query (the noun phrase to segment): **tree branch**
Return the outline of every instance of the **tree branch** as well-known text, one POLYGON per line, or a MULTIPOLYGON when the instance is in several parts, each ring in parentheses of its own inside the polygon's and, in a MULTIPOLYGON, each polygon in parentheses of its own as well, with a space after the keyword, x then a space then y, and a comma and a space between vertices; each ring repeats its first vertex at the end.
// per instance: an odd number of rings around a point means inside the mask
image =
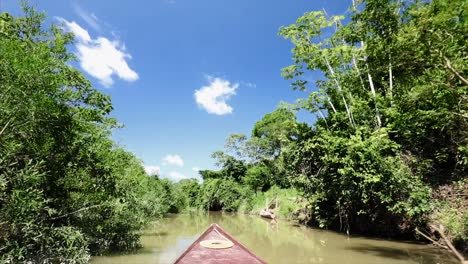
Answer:
POLYGON ((468 261, 464 259, 464 257, 458 252, 450 241, 446 236, 445 234, 443 225, 439 225, 439 227, 438 227, 435 225, 429 225, 436 231, 437 231, 444 240, 444 241, 455 256, 459 259, 460 263, 464 264, 468 264, 468 261))
POLYGON ((95 205, 79 209, 75 211, 62 215, 55 217, 49 219, 51 220, 55 220, 63 218, 68 216, 74 214, 87 210, 103 206, 104 205, 106 204, 98 204, 100 205, 95 205))
POLYGON ((332 108, 333 112, 336 113, 337 112, 334 106, 329 97, 326 98, 329 100, 327 100, 329 104, 332 108))
POLYGON ((465 85, 468 85, 468 80, 466 79, 454 68, 453 67, 450 62, 450 61, 447 57, 443 56, 443 59, 444 57, 446 63, 446 67, 452 71, 452 73, 454 73, 459 79, 465 83, 465 85))
POLYGON ((356 69, 360 79, 363 90, 365 90, 365 87, 364 82, 362 78, 361 72, 358 67, 354 53, 353 56, 352 60, 353 64, 356 69))
POLYGON ((425 234, 417 228, 414 230, 425 238, 432 242, 435 245, 443 248, 448 249, 448 247, 441 244, 436 241, 428 236, 428 235, 425 234))
POLYGON ((336 77, 335 78, 335 73, 329 62, 327 57, 325 55, 324 58, 325 61, 331 76, 333 79, 336 85, 338 90, 340 93, 346 110, 350 123, 352 127, 355 127, 354 123, 354 119, 352 115, 352 113, 342 92, 342 89, 336 77))
POLYGON ((466 118, 468 118, 468 115, 458 114, 460 113, 453 113, 456 115, 466 118))

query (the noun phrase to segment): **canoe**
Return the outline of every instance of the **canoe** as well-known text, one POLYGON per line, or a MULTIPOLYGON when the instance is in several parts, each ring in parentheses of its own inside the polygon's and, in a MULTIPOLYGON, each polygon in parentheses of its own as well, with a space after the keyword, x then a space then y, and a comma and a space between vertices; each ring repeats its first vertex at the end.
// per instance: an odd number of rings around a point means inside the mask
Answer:
POLYGON ((212 224, 195 242, 190 245, 188 249, 173 263, 176 264, 189 264, 187 263, 196 264, 200 263, 209 264, 216 264, 220 263, 227 264, 266 264, 266 262, 262 260, 225 231, 217 224, 212 224))

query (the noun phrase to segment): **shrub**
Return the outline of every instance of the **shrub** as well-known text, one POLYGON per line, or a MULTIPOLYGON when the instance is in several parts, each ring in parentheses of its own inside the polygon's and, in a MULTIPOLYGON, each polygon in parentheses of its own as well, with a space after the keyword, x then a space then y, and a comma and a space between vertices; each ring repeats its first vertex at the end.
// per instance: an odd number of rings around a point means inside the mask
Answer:
POLYGON ((412 221, 416 221, 430 209, 430 188, 424 184, 420 178, 414 175, 398 156, 398 145, 390 140, 385 130, 371 132, 363 127, 347 139, 341 135, 325 131, 313 138, 291 149, 287 155, 290 164, 295 168, 290 171, 301 171, 299 175, 291 175, 295 185, 304 192, 313 206, 314 217, 317 224, 323 227, 336 227, 344 229, 383 235, 389 235, 394 232, 409 232, 412 221), (397 231, 402 224, 406 225, 405 230, 397 231))
POLYGON ((200 209, 207 210, 221 210, 229 212, 236 212, 239 208, 243 202, 245 202, 249 200, 252 194, 252 192, 249 188, 241 186, 240 184, 230 179, 209 179, 204 182, 201 186, 197 204, 200 209))

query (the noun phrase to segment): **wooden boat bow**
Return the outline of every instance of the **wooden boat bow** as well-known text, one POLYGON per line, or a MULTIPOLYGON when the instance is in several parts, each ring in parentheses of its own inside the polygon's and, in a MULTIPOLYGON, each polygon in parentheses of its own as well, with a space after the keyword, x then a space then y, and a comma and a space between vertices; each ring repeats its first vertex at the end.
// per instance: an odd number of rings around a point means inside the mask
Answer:
POLYGON ((266 262, 262 260, 225 231, 217 224, 212 224, 195 242, 191 244, 187 250, 173 263, 176 264, 199 264, 197 263, 216 264, 220 263, 227 264, 266 264, 266 262))

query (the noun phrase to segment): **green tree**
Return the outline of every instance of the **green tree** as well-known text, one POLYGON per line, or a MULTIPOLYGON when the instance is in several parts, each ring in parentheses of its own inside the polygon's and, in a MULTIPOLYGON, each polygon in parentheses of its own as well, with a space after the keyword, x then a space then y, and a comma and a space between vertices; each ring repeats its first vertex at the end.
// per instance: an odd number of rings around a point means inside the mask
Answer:
POLYGON ((468 48, 464 43, 468 30, 465 14, 467 9, 466 1, 435 0, 430 2, 419 1, 367 0, 353 2, 349 19, 342 17, 328 17, 323 11, 307 12, 293 24, 280 29, 280 34, 293 42, 293 64, 283 69, 283 76, 292 81, 293 89, 308 90, 311 86, 304 78, 305 71, 320 70, 325 78, 315 83, 318 90, 309 93, 308 97, 300 102, 301 107, 319 115, 310 139, 298 142, 283 149, 283 164, 288 175, 299 188, 307 194, 316 211, 316 220, 319 224, 370 232, 400 233, 398 226, 420 225, 429 209, 429 186, 435 186, 448 183, 467 176, 466 152, 468 143, 467 96, 467 68, 464 62, 468 48))
POLYGON ((257 191, 267 190, 271 185, 271 177, 272 173, 270 169, 271 168, 267 166, 263 163, 258 163, 260 164, 253 165, 247 169, 245 177, 243 179, 243 183, 250 187, 252 190, 257 191))
POLYGON ((140 161, 110 140, 111 130, 117 126, 116 121, 108 116, 112 108, 110 98, 92 87, 90 82, 77 70, 70 65, 73 55, 67 51, 67 47, 73 40, 73 35, 63 32, 55 24, 46 30, 42 25, 45 16, 26 6, 24 17, 13 17, 5 12, 0 14, 0 219, 0 262, 5 263, 29 262, 34 263, 86 263, 91 253, 97 254, 114 250, 130 249, 138 246, 138 231, 150 218, 163 215, 169 209, 161 204, 164 200, 160 183, 146 175, 140 161))
POLYGON ((231 212, 236 212, 243 203, 248 203, 248 201, 252 195, 249 189, 232 180, 228 178, 226 179, 211 179, 204 181, 200 188, 200 193, 197 201, 198 207, 204 210, 212 210, 219 211, 219 210, 231 212))
POLYGON ((202 170, 200 170, 199 173, 201 176, 203 180, 211 179, 222 178, 224 177, 224 173, 223 175, 222 171, 203 170, 202 170))
POLYGON ((197 197, 199 196, 200 186, 197 180, 195 179, 183 179, 176 183, 176 188, 180 189, 180 193, 184 196, 184 207, 187 208, 194 208, 197 206, 196 203, 197 197))
POLYGON ((230 178, 238 182, 240 182, 244 176, 247 169, 245 162, 225 153, 222 151, 217 151, 212 154, 212 158, 216 159, 216 165, 223 169, 219 172, 225 178, 230 178))

